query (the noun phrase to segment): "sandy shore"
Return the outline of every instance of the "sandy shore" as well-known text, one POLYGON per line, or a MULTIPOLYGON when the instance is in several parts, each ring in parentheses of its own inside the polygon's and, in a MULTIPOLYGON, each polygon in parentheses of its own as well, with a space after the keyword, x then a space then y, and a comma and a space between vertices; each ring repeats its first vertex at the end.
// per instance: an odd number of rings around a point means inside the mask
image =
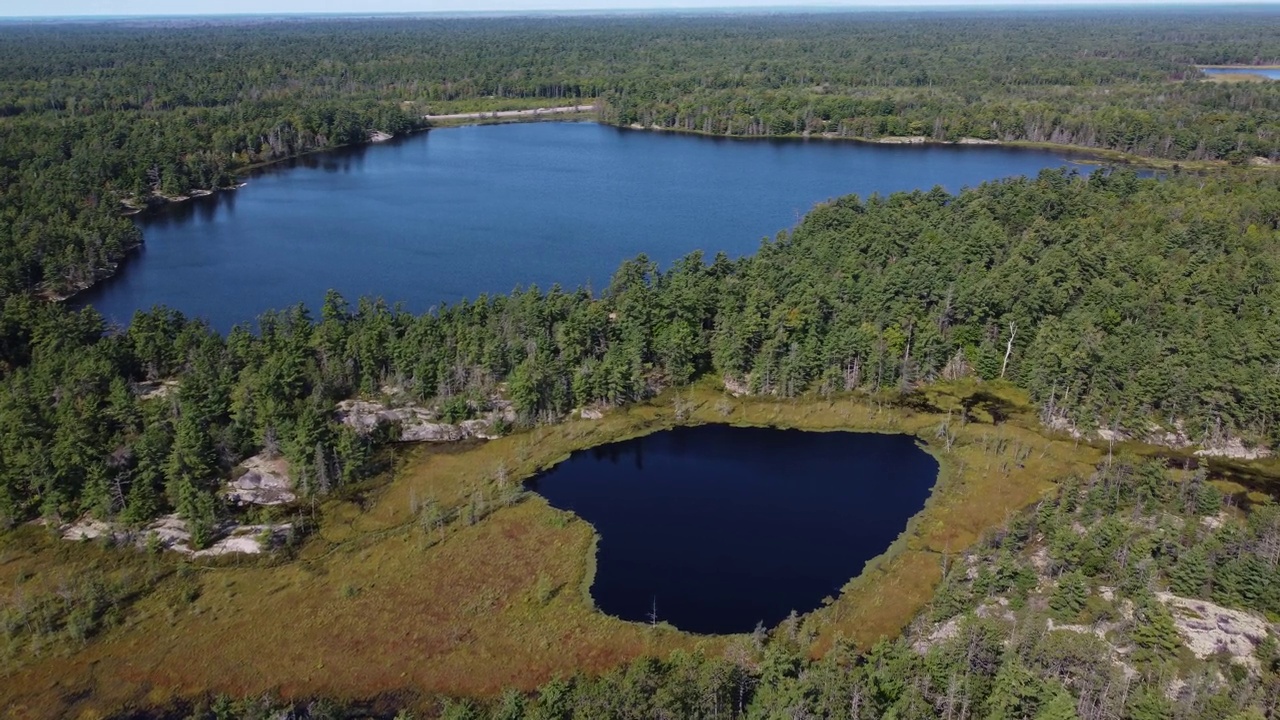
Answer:
POLYGON ((596 105, 590 105, 581 105, 533 109, 483 112, 435 115, 426 115, 422 116, 428 121, 449 120, 487 119, 496 119, 516 117, 530 117, 542 115, 595 111, 596 105))

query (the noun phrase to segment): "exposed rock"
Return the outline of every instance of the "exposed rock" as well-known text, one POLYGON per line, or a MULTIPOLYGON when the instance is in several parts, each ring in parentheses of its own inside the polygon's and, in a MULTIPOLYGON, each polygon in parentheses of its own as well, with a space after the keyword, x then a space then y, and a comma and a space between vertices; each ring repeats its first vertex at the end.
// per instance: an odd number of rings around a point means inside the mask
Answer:
POLYGON ((284 540, 292 526, 288 523, 269 525, 246 525, 226 521, 216 529, 217 539, 209 547, 197 550, 190 546, 191 538, 185 521, 175 514, 161 517, 141 530, 131 530, 115 524, 87 518, 65 526, 60 530, 63 539, 78 541, 107 537, 120 544, 132 544, 141 549, 155 542, 161 549, 171 550, 192 557, 211 557, 232 554, 259 554, 274 547, 284 540))
POLYGON ((1047 631, 1061 631, 1072 632, 1080 634, 1091 634, 1105 641, 1107 628, 1101 624, 1089 626, 1080 624, 1058 624, 1051 618, 1046 619, 1047 631))
POLYGON ((416 422, 402 422, 399 440, 407 442, 453 442, 465 439, 467 435, 462 426, 443 423, 435 423, 420 420, 416 422))
POLYGON ((79 541, 96 539, 104 537, 111 537, 114 542, 125 542, 131 539, 132 533, 112 524, 86 516, 73 523, 61 527, 61 536, 64 540, 79 541))
POLYGON ((170 379, 152 382, 141 382, 136 384, 135 391, 140 400, 147 401, 145 400, 160 399, 166 397, 172 392, 176 390, 178 386, 178 380, 170 379))
POLYGON ((1101 440, 1109 442, 1123 442, 1129 439, 1128 435, 1119 429, 1104 428, 1100 427, 1096 431, 1097 437, 1101 440))
POLYGON ((1207 530, 1211 532, 1220 529, 1226 523, 1230 516, 1226 511, 1222 511, 1217 514, 1212 516, 1205 516, 1201 518, 1201 525, 1207 530))
POLYGON ((1013 613, 1009 608, 1009 600, 1004 597, 997 597, 992 600, 985 602, 977 607, 974 612, 978 617, 990 619, 997 618, 1007 621, 1013 621, 1015 617, 1013 613))
POLYGON ((1270 625, 1261 617, 1248 612, 1229 609, 1204 600, 1185 598, 1165 592, 1156 593, 1157 598, 1169 607, 1174 618, 1175 624, 1186 645, 1197 658, 1204 659, 1219 653, 1225 653, 1230 656, 1232 661, 1255 670, 1260 666, 1255 653, 1256 647, 1270 634, 1270 625))
POLYGON ((167 515, 148 526, 140 535, 138 545, 145 547, 153 536, 162 548, 193 557, 213 557, 231 554, 260 554, 281 542, 292 527, 290 523, 271 525, 242 525, 228 522, 221 525, 216 531, 217 539, 209 547, 197 550, 190 546, 190 534, 184 521, 176 515, 167 515))
POLYGON ((1143 440, 1149 444, 1158 445, 1178 449, 1186 448, 1193 445, 1185 430, 1183 422, 1178 420, 1172 429, 1167 429, 1159 425, 1152 424, 1143 440))
POLYGON ((1049 418, 1044 424, 1049 428, 1053 430, 1066 433, 1074 439, 1083 439, 1084 435, 1072 421, 1063 415, 1056 415, 1049 418))
POLYGON ((997 140, 993 140, 967 137, 963 137, 956 141, 956 144, 963 145, 1000 145, 1001 141, 997 140))
POLYGON ((920 655, 925 655, 933 647, 949 640, 957 636, 962 616, 955 616, 939 625, 928 635, 917 639, 912 645, 912 649, 920 655))
POLYGON ((368 141, 374 143, 385 142, 392 139, 394 135, 383 131, 375 130, 371 130, 368 134, 368 141))
MULTIPOLYGON (((1170 429, 1154 424, 1149 425, 1145 433, 1132 432, 1123 428, 1111 428, 1099 427, 1091 433, 1083 431, 1063 414, 1047 418, 1043 418, 1043 424, 1050 429, 1066 433, 1075 439, 1095 439, 1105 442, 1125 442, 1136 438, 1148 444, 1177 449, 1187 449, 1196 445, 1187 434, 1183 422, 1179 420, 1170 429)), ((1218 439, 1206 440, 1193 452, 1198 457, 1220 457, 1243 460, 1253 460, 1269 457, 1273 454, 1271 449, 1263 445, 1247 446, 1241 438, 1228 436, 1218 439)))
POLYGON ((576 411, 579 418, 586 420, 601 420, 604 416, 604 412, 601 408, 595 407, 589 407, 585 408, 582 408, 576 411))
POLYGON ((1047 547, 1040 545, 1032 554, 1029 559, 1032 565, 1040 575, 1045 575, 1050 564, 1050 559, 1047 547))
POLYGON ((1269 457, 1272 453, 1270 449, 1262 445, 1247 447, 1241 439, 1236 437, 1230 437, 1225 439, 1206 443, 1200 449, 1195 451, 1195 455, 1205 457, 1222 457, 1241 460, 1254 460, 1269 457))
POLYGON ((293 491, 287 462, 282 458, 269 459, 264 455, 258 454, 241 463, 246 472, 228 483, 226 494, 228 499, 241 504, 276 505, 294 502, 298 498, 293 491))
POLYGON ((494 439, 499 435, 491 430, 499 420, 514 422, 516 418, 514 410, 509 402, 498 400, 493 401, 494 408, 483 417, 454 424, 438 422, 438 414, 432 409, 417 405, 407 405, 393 408, 381 402, 353 399, 340 402, 336 408, 339 421, 363 434, 370 434, 381 425, 399 424, 400 430, 399 440, 406 442, 452 442, 471 438, 494 439))
POLYGON ((738 379, 727 375, 723 379, 723 383, 725 390, 735 397, 738 397, 750 394, 749 378, 738 379))
MULTIPOLYGON (((912 644, 913 650, 922 655, 927 653, 932 647, 956 637, 965 615, 957 615, 936 626, 930 633, 917 638, 912 644)), ((999 619, 1009 622, 1014 621, 1015 617, 1008 607, 1009 603, 1006 598, 998 597, 981 605, 975 609, 974 614, 978 617, 986 619, 999 619)))

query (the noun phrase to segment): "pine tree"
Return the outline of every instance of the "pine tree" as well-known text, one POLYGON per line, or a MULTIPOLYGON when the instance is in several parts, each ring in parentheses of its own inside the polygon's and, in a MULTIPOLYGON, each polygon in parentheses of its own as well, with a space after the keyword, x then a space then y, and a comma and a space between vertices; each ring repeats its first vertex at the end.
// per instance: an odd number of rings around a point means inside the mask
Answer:
POLYGON ((1203 597, 1211 579, 1211 569, 1207 553, 1203 545, 1197 545, 1179 554, 1176 562, 1168 572, 1171 588, 1176 594, 1193 597, 1203 597))
POLYGON ((177 509, 180 516, 185 520, 190 537, 191 546, 198 549, 208 546, 213 540, 217 522, 216 503, 212 495, 196 487, 189 480, 179 480, 177 509))
POLYGON ((1047 700, 1043 702, 1033 720, 1079 720, 1076 700, 1061 684, 1054 681, 1046 688, 1047 700))
POLYGON ((207 432, 188 414, 183 413, 179 418, 176 425, 176 432, 166 468, 166 472, 171 503, 177 506, 181 501, 181 491, 184 484, 196 488, 205 488, 216 471, 214 448, 207 432))
POLYGON ((1033 674, 1016 654, 1010 654, 1001 666, 995 677, 991 692, 987 699, 985 720, 1021 720, 1031 715, 1043 690, 1042 681, 1033 674))
POLYGON ((1050 599, 1050 607, 1058 618, 1067 621, 1074 621, 1085 606, 1088 593, 1088 586, 1086 578, 1079 570, 1062 574, 1050 599))
POLYGON ((1221 510, 1222 502, 1222 493, 1213 485, 1206 483, 1199 487, 1196 499, 1196 512, 1202 516, 1210 516, 1215 515, 1221 510))
POLYGON ((1131 720, 1170 720, 1173 716, 1173 710, 1172 705, 1162 692, 1156 689, 1144 687, 1135 692, 1132 696, 1127 709, 1127 717, 1131 720))
POLYGON ((1149 598, 1137 608, 1132 638, 1138 648, 1133 655, 1135 659, 1144 662, 1156 662, 1172 658, 1182 644, 1172 616, 1165 606, 1153 598, 1149 598))

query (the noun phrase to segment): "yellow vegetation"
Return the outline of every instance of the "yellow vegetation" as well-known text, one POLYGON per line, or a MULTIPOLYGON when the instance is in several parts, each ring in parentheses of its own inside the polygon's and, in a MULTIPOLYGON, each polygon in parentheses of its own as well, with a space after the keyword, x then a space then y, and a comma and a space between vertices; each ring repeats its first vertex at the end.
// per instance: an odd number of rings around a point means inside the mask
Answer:
POLYGON ((987 401, 974 403, 972 386, 935 386, 921 404, 951 412, 917 412, 852 398, 794 400, 730 397, 714 387, 702 386, 608 413, 601 421, 574 420, 485 443, 395 448, 393 479, 356 496, 318 506, 319 529, 291 560, 242 560, 190 566, 128 550, 69 545, 31 527, 10 535, 0 547, 0 580, 13 598, 57 586, 59 579, 92 567, 149 578, 152 590, 125 607, 121 621, 84 645, 69 642, 38 648, 11 648, 5 657, 0 702, 20 716, 83 715, 158 704, 184 696, 214 693, 365 698, 387 693, 424 698, 434 693, 486 695, 506 686, 529 688, 556 676, 601 670, 642 654, 664 654, 679 648, 722 653, 733 638, 699 636, 610 618, 594 610, 587 590, 594 570, 594 530, 532 494, 515 503, 520 482, 578 450, 682 424, 717 422, 745 425, 914 434, 940 461, 942 472, 932 497, 899 540, 826 606, 803 619, 818 654, 840 637, 864 647, 899 632, 930 598, 944 561, 1049 489, 1052 479, 1089 471, 1100 451, 1039 434, 1016 412, 998 426, 975 420, 1026 406, 1012 390, 997 388, 987 401))

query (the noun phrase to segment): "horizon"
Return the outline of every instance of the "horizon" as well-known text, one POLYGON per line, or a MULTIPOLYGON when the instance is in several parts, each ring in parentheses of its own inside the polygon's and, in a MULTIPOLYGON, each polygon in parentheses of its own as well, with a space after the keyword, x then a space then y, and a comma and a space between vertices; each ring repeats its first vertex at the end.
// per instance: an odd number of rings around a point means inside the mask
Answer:
POLYGON ((755 12, 759 13, 864 11, 899 12, 985 10, 1141 9, 1145 10, 1196 9, 1280 9, 1277 0, 1086 0, 876 0, 626 0, 619 2, 608 0, 371 0, 359 4, 349 0, 223 0, 216 8, 192 12, 174 12, 172 4, 159 0, 51 0, 40 5, 26 5, 38 11, 13 13, 0 9, 0 20, 85 20, 104 19, 276 17, 283 16, 366 17, 384 15, 400 16, 563 15, 755 12))

